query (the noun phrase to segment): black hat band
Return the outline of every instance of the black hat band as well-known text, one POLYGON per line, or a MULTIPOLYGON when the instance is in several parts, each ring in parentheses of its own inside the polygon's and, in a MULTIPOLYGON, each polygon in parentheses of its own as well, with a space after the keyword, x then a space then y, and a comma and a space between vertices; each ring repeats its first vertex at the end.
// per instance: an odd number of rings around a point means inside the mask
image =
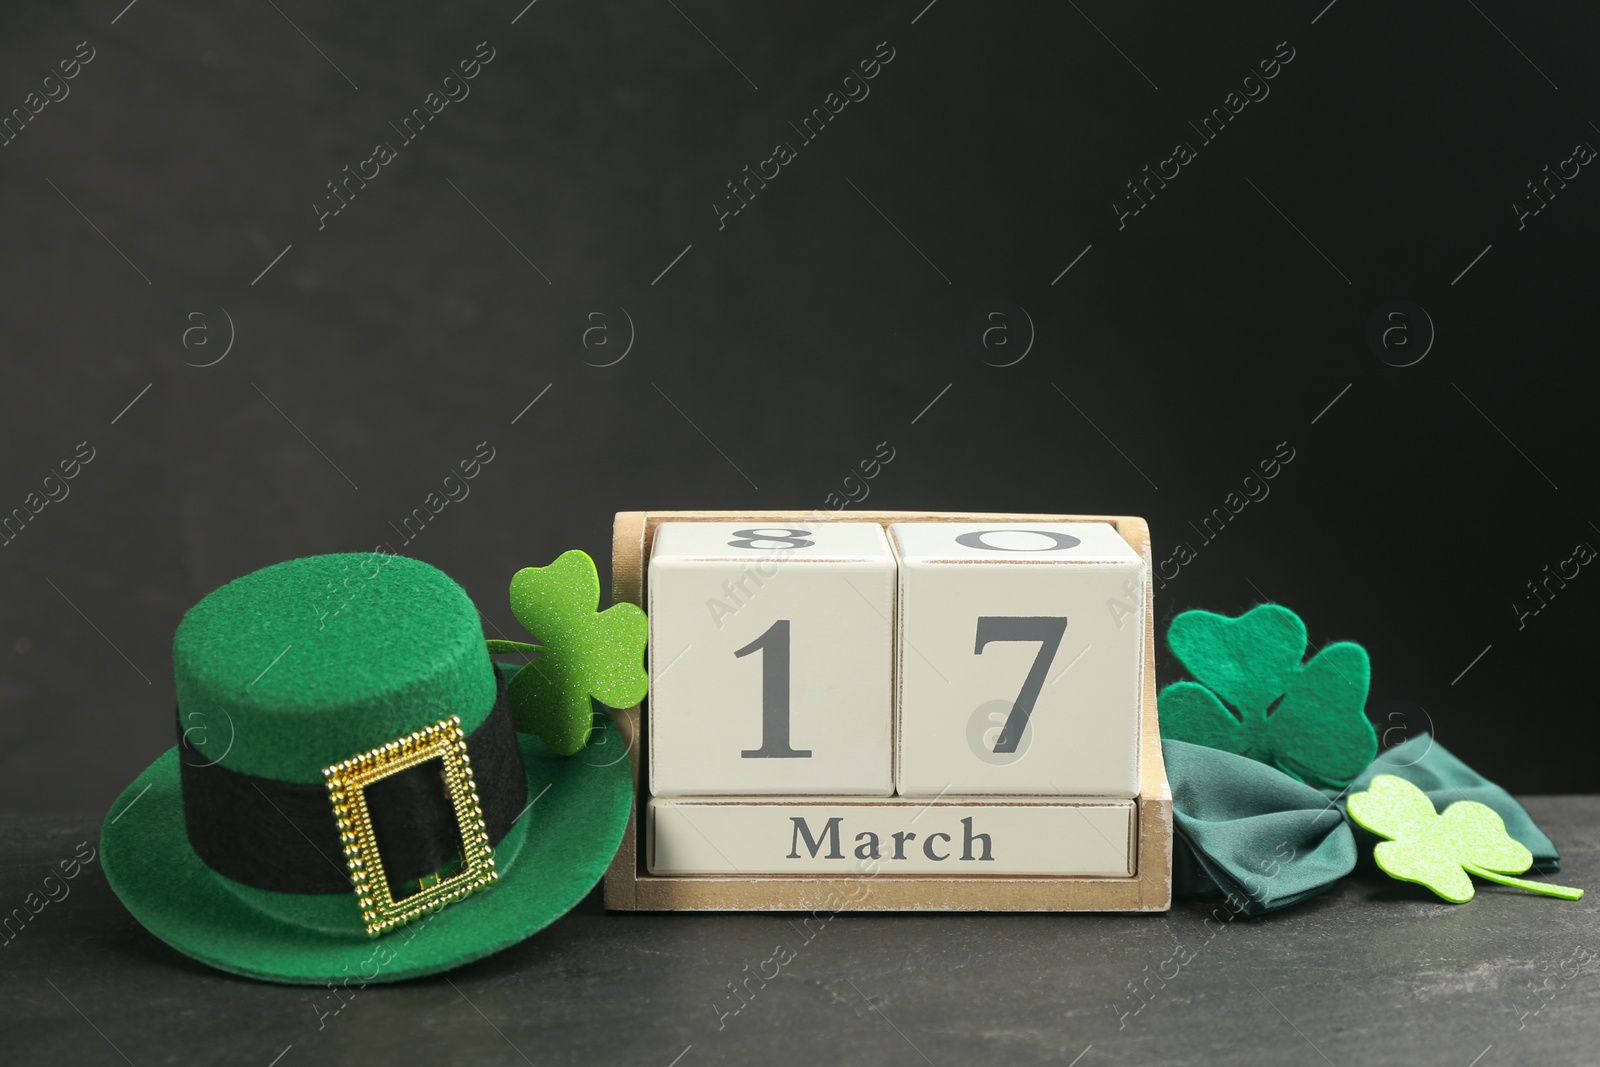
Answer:
MULTIPOLYGON (((186 739, 181 709, 178 718, 180 772, 187 834, 193 851, 212 871, 243 884, 270 891, 307 894, 352 892, 351 877, 327 785, 288 782, 244 774, 211 762, 186 739)), ((437 760, 394 773, 366 787, 365 796, 384 871, 392 888, 427 877, 462 855, 462 833, 437 760)), ((497 845, 524 810, 527 793, 526 775, 502 676, 496 670, 497 696, 489 715, 465 740, 490 845, 497 845)))

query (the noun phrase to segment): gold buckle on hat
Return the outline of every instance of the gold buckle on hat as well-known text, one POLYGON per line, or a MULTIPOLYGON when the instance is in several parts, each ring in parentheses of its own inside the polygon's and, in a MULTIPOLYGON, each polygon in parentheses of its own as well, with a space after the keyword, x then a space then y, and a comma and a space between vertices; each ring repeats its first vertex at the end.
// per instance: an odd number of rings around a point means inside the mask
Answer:
POLYGON ((357 894, 368 938, 375 938, 422 915, 439 909, 497 881, 498 877, 459 715, 444 720, 323 769, 352 883, 357 894), (364 792, 374 782, 434 759, 441 759, 447 790, 460 832, 462 869, 450 877, 426 884, 417 893, 395 901, 383 867, 364 792))

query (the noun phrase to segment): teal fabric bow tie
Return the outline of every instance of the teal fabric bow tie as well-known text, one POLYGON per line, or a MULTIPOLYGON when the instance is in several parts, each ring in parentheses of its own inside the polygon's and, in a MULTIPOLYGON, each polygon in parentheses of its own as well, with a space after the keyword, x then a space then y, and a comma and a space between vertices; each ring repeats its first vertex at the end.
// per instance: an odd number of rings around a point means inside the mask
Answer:
POLYGON ((1245 915, 1257 915, 1295 904, 1324 890, 1355 867, 1357 852, 1354 838, 1338 806, 1319 791, 1266 764, 1225 751, 1169 739, 1162 744, 1174 798, 1174 822, 1177 835, 1174 862, 1174 895, 1194 899, 1224 897, 1245 915))
POLYGON ((1509 833, 1534 853, 1534 872, 1553 873, 1560 869, 1557 847, 1510 794, 1472 769, 1424 733, 1382 754, 1344 790, 1317 790, 1264 763, 1223 751, 1171 739, 1162 742, 1174 799, 1174 896, 1184 899, 1225 899, 1242 914, 1255 916, 1296 904, 1326 889, 1355 868, 1360 840, 1367 856, 1378 839, 1358 828, 1353 831, 1343 811, 1346 796, 1366 790, 1377 774, 1394 774, 1422 788, 1439 810, 1462 798, 1481 802, 1500 814, 1509 833))

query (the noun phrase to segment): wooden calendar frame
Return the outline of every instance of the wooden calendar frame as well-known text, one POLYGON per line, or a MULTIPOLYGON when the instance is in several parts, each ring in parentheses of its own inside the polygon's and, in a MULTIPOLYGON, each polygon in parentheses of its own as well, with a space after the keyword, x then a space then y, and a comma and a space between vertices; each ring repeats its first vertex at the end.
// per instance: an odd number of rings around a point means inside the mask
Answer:
MULTIPOLYGON (((1140 733, 1140 785, 1136 803, 1135 874, 1127 877, 967 875, 656 875, 649 873, 644 858, 643 802, 649 798, 648 703, 614 713, 631 761, 635 797, 624 839, 604 878, 604 902, 608 909, 632 911, 704 910, 709 911, 995 911, 1018 912, 1075 911, 1113 912, 1169 910, 1172 896, 1172 798, 1160 745, 1154 660, 1154 614, 1151 582, 1146 582, 1143 702, 1140 733)), ((612 600, 647 605, 645 584, 656 528, 663 522, 739 522, 751 525, 826 522, 1001 522, 1104 522, 1112 525, 1149 566, 1153 566, 1148 526, 1142 518, 1125 516, 982 513, 743 511, 655 511, 617 513, 614 524, 612 600)))

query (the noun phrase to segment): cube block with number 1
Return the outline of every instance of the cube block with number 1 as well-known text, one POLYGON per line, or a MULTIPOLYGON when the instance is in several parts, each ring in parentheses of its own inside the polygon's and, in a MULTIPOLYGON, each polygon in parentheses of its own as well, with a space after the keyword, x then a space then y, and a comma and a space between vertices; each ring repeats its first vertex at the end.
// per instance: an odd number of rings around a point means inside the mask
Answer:
POLYGON ((897 792, 906 796, 1043 795, 1130 797, 1138 794, 1138 743, 1145 646, 1144 561, 1108 523, 1019 524, 895 523, 889 528, 900 565, 897 792))
POLYGON ((695 522, 661 524, 656 533, 648 571, 651 689, 649 706, 651 791, 658 796, 799 794, 884 797, 893 793, 892 732, 896 564, 883 529, 878 523, 796 522, 777 525, 695 522))

